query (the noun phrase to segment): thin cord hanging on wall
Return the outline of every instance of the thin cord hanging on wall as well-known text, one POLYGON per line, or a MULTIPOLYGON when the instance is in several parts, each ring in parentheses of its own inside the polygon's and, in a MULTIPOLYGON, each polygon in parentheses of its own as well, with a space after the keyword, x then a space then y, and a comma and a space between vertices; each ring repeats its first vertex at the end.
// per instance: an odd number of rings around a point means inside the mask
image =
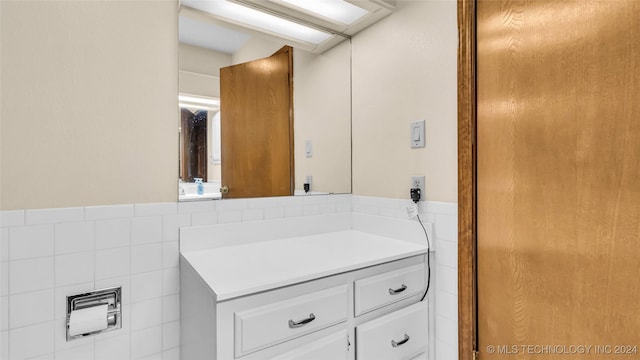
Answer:
POLYGON ((431 277, 430 256, 430 240, 427 232, 419 216, 419 214, 416 214, 417 219, 421 226, 425 234, 425 235, 427 242, 427 272, 428 270, 427 277, 427 284, 426 289, 420 301, 424 301, 425 298, 428 293, 430 287, 431 277))

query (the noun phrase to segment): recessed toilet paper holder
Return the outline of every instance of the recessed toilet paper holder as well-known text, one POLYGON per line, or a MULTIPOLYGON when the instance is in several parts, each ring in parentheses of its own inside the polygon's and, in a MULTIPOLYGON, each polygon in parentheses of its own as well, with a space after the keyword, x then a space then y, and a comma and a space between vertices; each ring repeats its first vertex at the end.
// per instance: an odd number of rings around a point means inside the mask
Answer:
POLYGON ((116 330, 122 328, 121 297, 121 287, 113 287, 89 292, 85 292, 67 296, 66 337, 67 341, 90 335, 116 330), (106 305, 106 328, 79 334, 72 335, 70 332, 70 325, 72 312, 85 310, 106 305))

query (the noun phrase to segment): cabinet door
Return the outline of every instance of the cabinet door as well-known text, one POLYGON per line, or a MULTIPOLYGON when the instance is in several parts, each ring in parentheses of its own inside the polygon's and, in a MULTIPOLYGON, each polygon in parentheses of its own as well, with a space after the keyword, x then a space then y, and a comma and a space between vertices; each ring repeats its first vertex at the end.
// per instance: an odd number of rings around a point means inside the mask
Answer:
POLYGON ((357 360, 408 360, 414 358, 427 350, 428 334, 428 310, 426 302, 421 302, 360 325, 356 329, 357 360))
POLYGON ((294 350, 281 355, 271 360, 325 360, 329 359, 334 360, 344 360, 348 359, 348 353, 349 345, 346 331, 343 330, 323 338, 294 350))

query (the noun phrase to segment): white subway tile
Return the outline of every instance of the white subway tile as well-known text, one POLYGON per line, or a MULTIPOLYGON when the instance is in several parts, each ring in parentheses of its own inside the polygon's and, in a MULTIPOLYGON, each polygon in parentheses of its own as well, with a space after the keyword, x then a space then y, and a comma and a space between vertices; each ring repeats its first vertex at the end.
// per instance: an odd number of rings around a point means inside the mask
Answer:
POLYGON ((0 359, 9 359, 9 331, 1 331, 0 334, 0 359))
POLYGON ((216 201, 210 200, 212 201, 202 201, 182 202, 178 203, 178 214, 187 214, 205 212, 216 212, 216 201))
POLYGON ((168 269, 163 269, 163 295, 165 296, 179 293, 180 289, 180 285, 179 270, 178 268, 172 268, 168 269))
POLYGON ((72 341, 66 342, 66 318, 60 318, 53 321, 55 327, 52 331, 49 336, 53 336, 55 352, 59 353, 76 348, 89 345, 94 343, 95 336, 89 336, 85 337, 77 338, 72 341))
POLYGON ((134 332, 131 335, 131 359, 134 360, 143 358, 155 354, 162 352, 162 325, 134 332))
POLYGON ((163 322, 176 321, 180 319, 180 294, 175 295, 165 296, 161 299, 163 299, 163 322))
POLYGON ((303 206, 304 204, 304 196, 290 196, 286 197, 279 197, 279 198, 281 202, 281 206, 287 207, 296 206, 303 206))
POLYGON ((159 203, 139 204, 135 204, 134 207, 135 216, 159 216, 173 214, 177 214, 177 203, 173 202, 167 202, 165 203, 159 203))
POLYGON ((54 293, 54 319, 58 319, 66 317, 67 296, 73 295, 90 291, 94 290, 94 282, 86 282, 67 286, 60 287, 56 287, 54 293))
POLYGON ((452 294, 457 294, 457 270, 453 269, 446 266, 438 266, 435 272, 436 274, 436 289, 448 292, 452 294))
POLYGON ((283 205, 283 201, 278 197, 267 197, 263 198, 252 198, 247 200, 247 208, 254 209, 258 208, 262 209, 267 208, 279 207, 283 205))
POLYGON ((313 204, 309 205, 304 205, 303 208, 303 215, 306 216, 311 216, 320 215, 320 209, 319 205, 316 205, 313 204))
POLYGON ((23 226, 25 223, 25 210, 10 210, 8 211, 0 211, 0 227, 4 227, 23 226))
POLYGON ((437 238, 444 240, 451 241, 457 243, 458 233, 458 226, 457 215, 449 215, 435 214, 435 221, 436 224, 435 229, 435 234, 437 238))
POLYGON ((382 216, 386 217, 403 218, 408 218, 407 212, 405 210, 404 213, 400 210, 393 208, 380 208, 379 211, 379 215, 382 216))
POLYGON ((400 207, 401 201, 400 199, 388 198, 377 198, 377 201, 378 207, 383 208, 393 209, 397 209, 400 207))
POLYGON ((58 351, 54 354, 57 359, 71 360, 94 360, 94 342, 89 342, 91 343, 81 345, 67 350, 58 351))
POLYGON ((217 202, 216 206, 217 212, 239 211, 248 208, 248 203, 247 199, 226 199, 217 202))
POLYGON ((449 359, 459 359, 458 354, 458 348, 457 344, 453 345, 446 343, 440 340, 436 340, 435 348, 436 354, 435 358, 439 360, 440 359, 448 360, 449 359))
POLYGON ((0 296, 5 296, 9 295, 9 262, 2 262, 4 263, 0 263, 0 296))
POLYGON ((162 297, 144 301, 131 304, 131 330, 135 331, 143 329, 162 324, 162 297))
POLYGON ((95 206, 85 207, 85 220, 100 220, 104 219, 125 218, 129 218, 134 216, 134 205, 109 205, 107 206, 95 206))
POLYGON ((213 225, 218 223, 218 214, 215 212, 203 212, 201 213, 192 213, 191 216, 191 226, 213 225))
POLYGON ((138 359, 140 360, 163 360, 163 353, 161 352, 148 356, 147 356, 143 358, 138 359))
POLYGON ((131 246, 131 273, 134 274, 162 269, 162 243, 158 243, 154 244, 135 246, 131 246))
POLYGON ((52 255, 51 257, 31 259, 14 261, 10 262, 9 275, 9 281, 10 293, 13 294, 41 290, 49 288, 53 288, 54 282, 54 259, 52 255))
POLYGON ((272 208, 264 208, 264 220, 271 219, 283 218, 285 214, 285 211, 283 207, 276 207, 272 208))
POLYGON ((242 221, 242 211, 238 210, 239 211, 231 210, 227 210, 223 211, 218 212, 218 224, 234 223, 238 223, 242 221))
POLYGON ((59 255, 55 257, 55 286, 64 286, 92 281, 94 280, 94 271, 95 267, 94 252, 84 252, 82 253, 67 254, 65 255, 59 255))
POLYGON ((380 208, 376 206, 369 206, 356 203, 354 203, 353 206, 353 212, 356 213, 360 213, 372 215, 379 215, 380 213, 380 208))
POLYGON ((121 247, 130 245, 130 219, 113 219, 109 220, 95 221, 95 249, 103 249, 121 247))
POLYGON ((458 319, 458 297, 455 295, 447 292, 441 291, 436 291, 435 296, 435 306, 436 314, 457 323, 458 319))
POLYGON ((54 319, 54 289, 50 289, 39 291, 19 294, 10 296, 11 310, 9 320, 9 326, 11 329, 55 320, 54 319))
MULTIPOLYGON (((449 241, 444 241, 437 238, 436 242, 436 264, 448 266, 452 268, 457 269, 457 265, 458 259, 457 260, 458 251, 457 244, 449 241)), ((432 244, 434 243, 432 239, 432 244)))
POLYGON ((9 246, 10 260, 15 260, 33 258, 53 255, 54 251, 54 229, 53 225, 35 225, 13 228, 10 229, 9 239, 9 246))
POLYGON ((242 210, 242 222, 258 221, 263 220, 264 220, 264 213, 263 209, 246 209, 242 210))
POLYGON ((9 260, 9 229, 7 228, 0 228, 0 262, 5 262, 9 260))
POLYGON ((52 224, 66 222, 75 222, 84 220, 84 209, 81 207, 77 207, 73 208, 64 208, 44 209, 26 210, 25 213, 26 225, 46 224, 52 224))
POLYGON ((95 289, 101 289, 117 287, 121 287, 121 291, 122 301, 123 304, 129 304, 131 297, 130 276, 121 276, 123 277, 109 278, 111 279, 96 280, 95 285, 95 289))
MULTIPOLYGON (((99 339, 96 338, 95 343, 95 360, 126 360, 130 359, 130 339, 129 334, 115 336, 99 339)), ((117 330, 111 333, 116 334, 117 330)))
POLYGON ((307 196, 300 196, 303 200, 303 205, 317 205, 324 204, 328 203, 328 196, 326 195, 309 195, 307 196))
POLYGON ((352 203, 354 206, 359 205, 357 206, 374 207, 379 207, 378 202, 379 198, 375 197, 363 196, 358 196, 354 195, 353 197, 352 195, 352 203))
POLYGON ((163 350, 167 350, 176 347, 180 345, 180 323, 177 321, 173 322, 163 323, 163 350))
POLYGON ((436 330, 436 339, 448 344, 453 345, 457 345, 458 330, 458 326, 457 322, 444 318, 436 314, 435 324, 436 330))
POLYGON ((9 329, 9 297, 7 296, 3 296, 1 297, 0 298, 0 331, 5 331, 9 329))
POLYGON ((350 200, 348 201, 342 200, 344 201, 340 201, 336 202, 336 213, 351 212, 352 210, 352 205, 350 200))
POLYGON ((55 224, 55 254, 61 254, 77 252, 90 251, 94 251, 94 226, 93 222, 75 222, 71 223, 55 224))
POLYGON ((161 216, 152 216, 150 217, 136 217, 131 220, 131 241, 132 245, 154 243, 162 241, 162 220, 161 216))
POLYGON ((179 228, 184 227, 191 226, 191 216, 188 214, 174 214, 172 215, 167 215, 163 216, 162 221, 162 240, 166 242, 178 241, 179 237, 179 228))
POLYGON ((95 252, 95 278, 98 280, 125 276, 130 274, 130 247, 122 247, 113 249, 99 250, 95 252))
POLYGON ((321 214, 332 214, 336 213, 336 207, 335 203, 327 203, 319 205, 320 213, 321 214))
POLYGON ((301 205, 297 205, 295 206, 288 206, 284 208, 285 214, 284 213, 285 218, 296 217, 304 216, 303 215, 303 206, 301 205))
POLYGON ((54 352, 54 337, 52 336, 54 329, 54 322, 43 323, 9 330, 9 341, 10 359, 27 359, 41 355, 48 354, 54 352))
POLYGON ((162 244, 162 268, 171 268, 179 266, 179 244, 177 240, 173 242, 167 242, 162 244))
POLYGON ((144 273, 133 275, 131 277, 131 302, 134 303, 155 298, 162 297, 162 271, 155 271, 153 272, 144 273))
POLYGON ((457 215, 458 209, 457 203, 445 202, 427 201, 427 211, 431 213, 438 214, 453 215, 457 215))
POLYGON ((51 353, 47 354, 35 357, 28 359, 29 360, 54 360, 56 355, 55 353, 51 353))
POLYGON ((163 360, 180 360, 180 349, 181 348, 177 347, 163 352, 163 360))

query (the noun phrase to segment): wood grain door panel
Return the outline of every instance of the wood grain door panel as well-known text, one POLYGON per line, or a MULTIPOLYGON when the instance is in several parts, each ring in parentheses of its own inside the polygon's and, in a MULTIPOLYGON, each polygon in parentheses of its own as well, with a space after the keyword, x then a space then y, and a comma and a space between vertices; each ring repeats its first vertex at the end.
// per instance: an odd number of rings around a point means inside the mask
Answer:
POLYGON ((506 358, 523 359, 575 359, 579 358, 620 359, 620 354, 592 354, 581 357, 574 354, 528 354, 521 345, 636 345, 640 346, 640 216, 640 2, 634 1, 477 1, 477 208, 478 344, 481 359, 505 359, 505 354, 487 353, 487 346, 516 345, 519 352, 506 358))
POLYGON ((293 155, 292 48, 287 46, 270 57, 227 67, 220 69, 221 83, 221 141, 222 185, 229 187, 229 193, 222 196, 228 198, 242 198, 293 195, 293 155))

